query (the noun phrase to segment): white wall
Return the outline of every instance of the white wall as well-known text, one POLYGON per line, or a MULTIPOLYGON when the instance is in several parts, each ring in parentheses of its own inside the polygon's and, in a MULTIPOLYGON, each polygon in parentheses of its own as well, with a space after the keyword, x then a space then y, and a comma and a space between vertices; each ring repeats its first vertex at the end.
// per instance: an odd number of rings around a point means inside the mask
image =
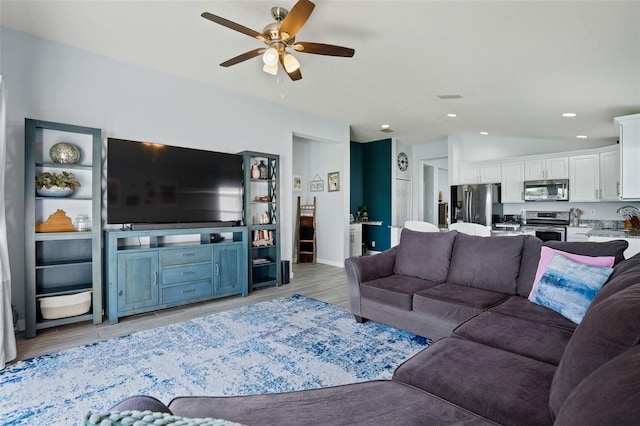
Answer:
POLYGON ((350 168, 345 166, 343 160, 345 151, 348 155, 349 146, 332 142, 311 139, 303 137, 295 137, 293 147, 293 174, 302 176, 302 192, 292 192, 292 214, 293 218, 292 229, 292 243, 295 244, 295 230, 297 210, 297 197, 301 196, 301 204, 312 204, 316 196, 317 262, 342 267, 345 259, 348 255, 348 218, 349 200, 349 182, 350 168), (328 192, 328 173, 336 171, 340 172, 340 190, 328 192), (324 181, 324 192, 310 192, 310 181, 314 179, 316 175, 324 181), (347 240, 347 245, 341 244, 347 240), (345 235, 345 225, 347 231, 345 235))
MULTIPOLYGON (((104 141, 108 137, 117 137, 227 152, 250 150, 279 154, 281 159, 282 225, 282 259, 292 258, 292 146, 295 135, 331 142, 341 149, 328 150, 326 162, 335 159, 344 187, 349 188, 349 127, 347 123, 329 120, 274 104, 268 103, 115 60, 78 49, 48 41, 1 27, 0 31, 0 72, 6 80, 7 96, 7 168, 6 209, 12 278, 13 303, 17 305, 21 318, 24 318, 24 191, 23 184, 24 162, 24 117, 102 128, 104 141)), ((336 205, 344 218, 344 229, 326 239, 336 246, 326 250, 343 256, 348 243, 348 191, 339 191, 347 201, 336 205)), ((334 228, 340 228, 340 222, 334 222, 334 228)))
MULTIPOLYGON (((483 136, 480 135, 476 136, 467 136, 456 142, 461 144, 460 155, 450 159, 459 162, 472 162, 490 160, 499 160, 519 156, 542 154, 547 154, 577 150, 603 147, 611 144, 611 142, 593 141, 580 139, 566 140, 556 140, 529 138, 509 137, 493 136, 489 135, 483 136)), ((613 127, 613 116, 612 118, 612 129, 613 127)))

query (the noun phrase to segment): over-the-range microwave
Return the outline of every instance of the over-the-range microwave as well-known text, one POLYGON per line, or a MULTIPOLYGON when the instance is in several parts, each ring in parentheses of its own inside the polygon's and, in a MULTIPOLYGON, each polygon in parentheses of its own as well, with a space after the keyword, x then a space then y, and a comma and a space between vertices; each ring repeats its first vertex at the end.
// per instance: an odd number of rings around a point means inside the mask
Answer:
POLYGON ((524 181, 524 201, 569 201, 569 183, 568 179, 558 179, 554 180, 546 180, 524 181))

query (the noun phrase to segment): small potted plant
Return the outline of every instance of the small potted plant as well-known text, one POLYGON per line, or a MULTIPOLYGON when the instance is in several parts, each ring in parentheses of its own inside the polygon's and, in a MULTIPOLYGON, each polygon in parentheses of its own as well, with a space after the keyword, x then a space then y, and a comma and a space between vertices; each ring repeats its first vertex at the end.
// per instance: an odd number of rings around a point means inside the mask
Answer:
POLYGON ((358 207, 358 212, 360 216, 360 220, 363 222, 368 222, 368 209, 366 205, 365 205, 358 207))
POLYGON ((82 186, 71 172, 63 171, 61 173, 49 172, 44 172, 37 175, 35 181, 36 191, 38 195, 48 197, 65 197, 71 195, 76 188, 82 186))

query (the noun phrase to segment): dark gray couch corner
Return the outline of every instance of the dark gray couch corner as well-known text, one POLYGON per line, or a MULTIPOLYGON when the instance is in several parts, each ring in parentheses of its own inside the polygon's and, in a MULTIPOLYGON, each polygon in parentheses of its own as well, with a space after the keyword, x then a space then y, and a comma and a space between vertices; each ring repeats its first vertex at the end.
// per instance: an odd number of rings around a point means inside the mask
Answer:
POLYGON ((224 397, 177 397, 167 405, 140 395, 124 401, 115 407, 156 407, 187 417, 215 417, 252 425, 286 424, 360 425, 383 424, 414 425, 491 424, 514 425, 640 425, 640 255, 624 260, 622 256, 627 242, 589 243, 544 243, 555 249, 590 256, 616 256, 613 273, 593 301, 579 325, 551 310, 528 301, 527 296, 533 284, 542 242, 534 237, 477 237, 454 233, 424 235, 403 229, 400 245, 375 256, 346 259, 345 264, 353 315, 360 321, 373 320, 438 340, 406 361, 395 370, 392 380, 375 381, 287 393, 224 397))

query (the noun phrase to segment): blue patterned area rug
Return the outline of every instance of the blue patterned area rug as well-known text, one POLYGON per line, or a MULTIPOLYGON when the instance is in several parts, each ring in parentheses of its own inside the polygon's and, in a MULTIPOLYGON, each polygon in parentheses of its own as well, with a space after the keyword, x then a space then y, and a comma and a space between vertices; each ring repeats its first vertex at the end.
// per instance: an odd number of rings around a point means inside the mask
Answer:
POLYGON ((90 409, 107 409, 125 397, 136 394, 152 395, 167 403, 175 396, 194 395, 233 395, 280 392, 329 386, 374 379, 388 379, 399 364, 428 345, 428 340, 391 327, 375 323, 357 324, 351 314, 345 309, 299 295, 256 304, 225 312, 35 358, 15 363, 0 371, 0 425, 71 425, 80 423, 84 413, 90 409))

